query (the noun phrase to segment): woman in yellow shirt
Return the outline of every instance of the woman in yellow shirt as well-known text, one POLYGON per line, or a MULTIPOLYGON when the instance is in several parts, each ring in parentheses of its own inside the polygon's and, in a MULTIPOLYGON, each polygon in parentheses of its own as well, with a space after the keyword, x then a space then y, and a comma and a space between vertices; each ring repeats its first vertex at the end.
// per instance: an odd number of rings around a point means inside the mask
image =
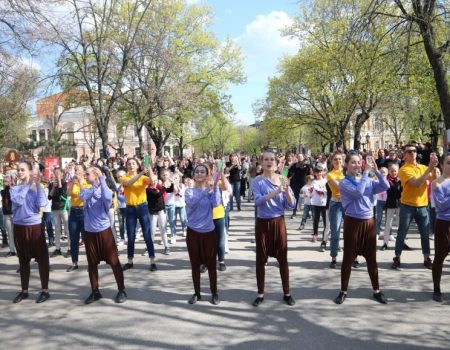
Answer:
POLYGON ((338 253, 338 249, 340 237, 340 231, 342 220, 344 213, 343 207, 341 201, 341 197, 339 189, 339 182, 344 179, 343 166, 343 157, 342 152, 338 151, 333 154, 332 163, 333 168, 327 175, 327 182, 332 192, 332 196, 329 205, 329 211, 330 233, 331 236, 330 241, 330 255, 332 259, 330 264, 330 268, 336 268, 336 258, 338 253))
POLYGON ((127 270, 133 267, 133 262, 135 247, 136 230, 137 220, 140 223, 151 262, 150 267, 150 271, 156 271, 154 243, 153 242, 151 232, 150 217, 148 209, 146 190, 147 186, 152 183, 151 177, 146 175, 152 175, 151 167, 148 171, 147 169, 141 170, 138 160, 134 158, 129 158, 126 163, 127 169, 127 174, 119 179, 124 189, 124 193, 126 205, 126 214, 125 214, 128 239, 127 244, 128 262, 124 265, 123 270, 127 270))

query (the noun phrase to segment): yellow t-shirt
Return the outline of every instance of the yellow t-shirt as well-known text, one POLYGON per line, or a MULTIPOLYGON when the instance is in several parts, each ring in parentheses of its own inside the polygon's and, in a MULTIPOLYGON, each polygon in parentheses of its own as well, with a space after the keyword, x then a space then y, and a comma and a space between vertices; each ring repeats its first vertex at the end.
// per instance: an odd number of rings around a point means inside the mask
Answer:
POLYGON ((339 186, 337 186, 330 181, 332 180, 336 180, 340 181, 340 180, 344 179, 344 175, 342 171, 340 170, 333 170, 327 173, 327 181, 332 193, 332 198, 334 198, 340 200, 341 195, 340 194, 339 186))
POLYGON ((224 218, 225 216, 225 209, 223 205, 221 204, 217 205, 219 206, 213 208, 213 220, 218 219, 224 218))
POLYGON ((414 165, 410 163, 406 163, 399 169, 399 175, 400 179, 403 189, 400 202, 403 204, 415 207, 420 207, 427 206, 428 204, 427 184, 425 180, 421 186, 417 187, 413 186, 412 184, 407 181, 420 178, 426 171, 427 166, 419 164, 414 165))
POLYGON ((147 185, 151 182, 147 176, 141 176, 133 185, 129 186, 125 186, 123 182, 131 180, 135 176, 127 176, 120 177, 120 182, 124 189, 124 193, 126 204, 132 206, 136 206, 141 204, 147 201, 146 190, 147 185))
MULTIPOLYGON (((72 188, 72 192, 70 200, 71 206, 72 207, 79 207, 84 206, 84 202, 80 199, 79 195, 81 190, 78 182, 77 182, 73 184, 72 188)), ((91 185, 87 183, 85 179, 82 180, 83 186, 85 188, 89 188, 92 186, 91 185)))

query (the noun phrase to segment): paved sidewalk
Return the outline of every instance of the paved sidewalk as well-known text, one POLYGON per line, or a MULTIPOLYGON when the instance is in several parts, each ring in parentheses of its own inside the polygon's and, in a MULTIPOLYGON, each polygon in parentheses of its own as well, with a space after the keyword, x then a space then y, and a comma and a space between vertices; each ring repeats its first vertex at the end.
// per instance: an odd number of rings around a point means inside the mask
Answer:
MULTIPOLYGON (((296 230, 300 220, 287 217, 291 290, 297 302, 295 306, 289 307, 282 302, 282 288, 276 261, 271 258, 266 273, 266 294, 264 303, 257 309, 250 305, 256 296, 255 259, 254 246, 251 242, 254 235, 253 207, 244 202, 243 212, 233 212, 229 240, 230 252, 226 255, 227 271, 218 273, 220 303, 217 307, 209 303, 209 285, 207 274, 202 274, 203 301, 191 306, 187 302, 193 291, 189 262, 184 239, 179 240, 173 247, 171 256, 162 255, 162 245, 156 244, 159 271, 150 273, 148 257, 141 256, 145 244, 138 242, 134 269, 125 272, 125 282, 129 300, 123 304, 115 304, 113 299, 117 291, 110 266, 103 264, 99 267, 100 283, 103 299, 91 305, 85 306, 82 302, 90 292, 84 249, 81 249, 80 270, 69 273, 65 272, 71 260, 60 256, 51 260, 50 289, 51 299, 43 304, 35 304, 40 285, 36 263, 32 266, 30 284, 30 298, 19 304, 11 303, 20 286, 17 257, 4 258, 8 248, 0 250, 0 324, 2 349, 82 349, 141 349, 145 347, 153 349, 334 349, 448 349, 450 337, 450 304, 437 304, 431 298, 432 285, 431 272, 423 267, 419 236, 414 231, 410 232, 408 243, 415 250, 402 253, 402 271, 392 271, 389 266, 393 256, 393 250, 378 252, 380 284, 389 301, 389 305, 380 305, 372 299, 371 285, 364 260, 360 258, 361 268, 352 270, 348 298, 342 306, 335 305, 332 300, 338 294, 340 283, 340 269, 329 269, 329 251, 319 252, 319 243, 310 243, 311 221, 302 232, 296 230)), ((446 260, 441 289, 450 296, 450 266, 446 260)), ((126 262, 126 245, 120 248, 122 264, 126 262)))

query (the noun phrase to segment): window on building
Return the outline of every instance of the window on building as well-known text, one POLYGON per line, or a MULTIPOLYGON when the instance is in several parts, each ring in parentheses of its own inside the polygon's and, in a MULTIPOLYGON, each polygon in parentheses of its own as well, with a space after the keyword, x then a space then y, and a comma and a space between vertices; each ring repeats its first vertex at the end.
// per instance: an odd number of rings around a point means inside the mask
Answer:
POLYGON ((42 142, 46 141, 46 136, 45 129, 40 129, 39 132, 39 138, 40 142, 42 142))
POLYGON ((37 130, 31 130, 30 139, 33 141, 37 141, 37 130))
POLYGON ((135 150, 135 155, 137 156, 141 156, 141 148, 139 147, 135 147, 134 152, 135 150))
POLYGON ((389 149, 389 141, 385 141, 384 146, 385 149, 389 149))
POLYGON ((375 149, 378 150, 380 149, 380 141, 376 141, 375 144, 375 149))

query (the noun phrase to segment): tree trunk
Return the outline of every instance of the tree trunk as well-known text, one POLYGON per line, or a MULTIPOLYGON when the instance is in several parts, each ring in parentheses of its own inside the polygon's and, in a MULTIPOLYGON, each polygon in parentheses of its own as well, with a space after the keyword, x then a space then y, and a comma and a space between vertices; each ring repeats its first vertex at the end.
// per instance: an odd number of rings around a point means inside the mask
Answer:
POLYGON ((352 147, 356 150, 360 150, 361 146, 361 131, 362 127, 366 121, 370 118, 370 114, 365 111, 362 112, 356 116, 356 119, 354 127, 354 147, 352 147))
POLYGON ((178 157, 179 155, 179 157, 183 157, 184 141, 184 137, 182 136, 180 136, 178 143, 179 151, 178 157))

